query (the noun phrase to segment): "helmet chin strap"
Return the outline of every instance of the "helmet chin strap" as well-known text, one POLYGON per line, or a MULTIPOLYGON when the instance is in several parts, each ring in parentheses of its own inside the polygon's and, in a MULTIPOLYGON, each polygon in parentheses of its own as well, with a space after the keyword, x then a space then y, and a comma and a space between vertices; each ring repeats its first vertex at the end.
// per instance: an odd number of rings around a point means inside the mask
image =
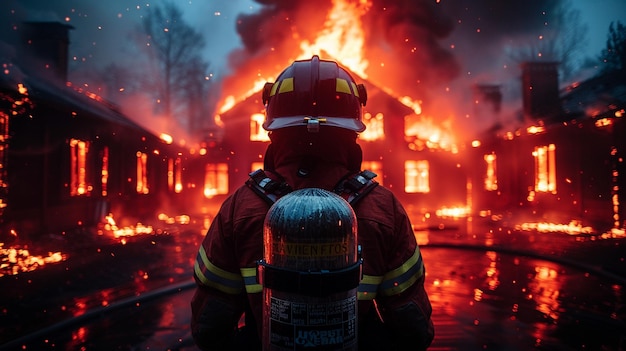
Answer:
POLYGON ((304 157, 301 161, 298 167, 297 176, 301 178, 306 178, 310 175, 312 170, 314 166, 314 162, 312 161, 310 157, 304 157))

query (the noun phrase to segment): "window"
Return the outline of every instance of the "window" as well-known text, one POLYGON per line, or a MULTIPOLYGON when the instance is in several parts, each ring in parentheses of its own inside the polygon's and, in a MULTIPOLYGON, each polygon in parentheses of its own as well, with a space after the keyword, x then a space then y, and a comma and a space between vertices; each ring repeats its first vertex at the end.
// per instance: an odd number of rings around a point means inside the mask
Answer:
POLYGON ((426 193, 430 192, 429 181, 429 162, 426 160, 406 160, 405 163, 405 192, 410 193, 426 193))
POLYGON ((109 166, 109 147, 105 146, 102 153, 102 157, 101 162, 102 160, 101 177, 101 195, 105 198, 108 194, 108 188, 109 166))
POLYGON ((216 164, 207 164, 205 168, 205 175, 204 196, 207 198, 211 198, 216 195, 228 193, 228 165, 225 163, 218 163, 216 164))
POLYGON ((93 189, 87 182, 87 156, 89 148, 89 142, 76 139, 70 139, 70 196, 80 196, 88 194, 93 189))
POLYGON ((182 190, 182 161, 180 157, 176 157, 175 159, 168 159, 168 169, 167 173, 168 181, 168 189, 176 193, 180 193, 182 190))
POLYGON ((142 194, 148 194, 149 192, 147 169, 147 154, 139 151, 136 154, 137 159, 136 172, 137 179, 136 188, 137 193, 142 194))
POLYGON ((556 148, 554 144, 550 144, 546 146, 536 146, 532 154, 535 160, 535 191, 540 192, 549 192, 555 194, 556 192, 556 167, 555 152, 556 148))
POLYGON ((382 113, 377 113, 374 117, 369 113, 364 113, 363 118, 363 123, 367 126, 366 130, 359 135, 359 139, 365 141, 369 141, 384 140, 384 119, 382 113))
POLYGON ((362 163, 362 167, 360 167, 364 170, 369 170, 377 174, 377 177, 373 179, 379 183, 379 184, 383 185, 383 181, 384 175, 383 177, 382 163, 378 161, 363 161, 362 163))
POLYGON ((8 198, 7 189, 8 188, 7 181, 7 174, 6 167, 8 158, 8 154, 7 150, 9 137, 9 115, 8 115, 0 110, 0 215, 2 215, 2 211, 7 205, 7 196, 8 198))
POLYGON ((484 184, 485 190, 490 191, 494 191, 498 189, 496 167, 496 156, 494 152, 490 154, 484 155, 484 159, 486 163, 486 172, 484 180, 484 184))
POLYGON ((263 169, 264 167, 264 162, 254 162, 251 164, 251 168, 250 170, 251 172, 255 171, 259 169, 263 169))
POLYGON ((267 131, 263 129, 262 125, 265 119, 265 115, 260 113, 256 113, 251 115, 250 124, 250 141, 270 141, 267 131))

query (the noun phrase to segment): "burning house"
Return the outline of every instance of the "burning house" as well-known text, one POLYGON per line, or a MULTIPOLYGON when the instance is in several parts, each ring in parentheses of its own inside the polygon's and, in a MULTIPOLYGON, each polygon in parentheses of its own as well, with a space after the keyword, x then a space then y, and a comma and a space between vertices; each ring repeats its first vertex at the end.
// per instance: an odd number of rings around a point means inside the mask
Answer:
MULTIPOLYGON (((413 67, 402 75, 403 70, 384 65, 385 58, 392 62, 405 60, 394 54, 400 47, 390 48, 390 52, 374 54, 380 61, 373 68, 364 53, 376 46, 365 41, 367 35, 376 37, 362 21, 375 22, 382 18, 374 17, 374 10, 368 14, 370 4, 336 0, 323 4, 325 11, 312 4, 303 2, 295 6, 273 6, 259 14, 238 22, 244 41, 257 49, 243 53, 233 53, 238 64, 233 75, 222 84, 224 95, 217 112, 217 123, 223 126, 223 138, 211 148, 205 158, 206 168, 216 172, 208 178, 217 181, 211 188, 216 190, 209 202, 221 202, 231 190, 244 182, 250 172, 263 167, 263 158, 269 139, 261 126, 264 119, 264 108, 261 101, 261 92, 264 82, 272 82, 280 71, 294 60, 309 59, 316 54, 322 59, 336 61, 350 72, 357 82, 363 82, 368 92, 368 100, 364 110, 364 122, 368 128, 358 137, 364 156, 362 167, 378 174, 376 180, 394 191, 414 218, 414 223, 428 225, 426 219, 437 213, 465 213, 467 206, 467 178, 459 157, 459 148, 449 125, 444 127, 439 119, 421 112, 421 101, 411 98, 412 93, 396 91, 407 84, 414 89, 428 90, 433 87, 411 83, 427 76, 447 77, 455 73, 454 60, 442 49, 424 50, 421 56, 438 61, 438 65, 413 67), (310 24, 296 28, 288 26, 290 22, 301 23, 310 24), (291 28, 287 31, 275 32, 277 27, 291 28), (250 23, 259 24, 251 31, 250 23), (310 6, 315 6, 316 11, 308 11, 310 6), (270 36, 258 37, 262 32, 270 36), (394 83, 394 90, 387 84, 394 83), (387 85, 377 83, 383 80, 387 85)), ((409 56, 417 51, 409 50, 409 56)), ((428 23, 433 26, 444 24, 428 23)))
POLYGON ((475 214, 503 216, 515 224, 535 223, 530 227, 536 229, 537 223, 562 228, 554 231, 615 231, 620 232, 624 231, 626 210, 623 199, 626 182, 624 175, 624 154, 626 139, 626 125, 623 117, 626 106, 625 84, 615 76, 600 76, 581 83, 576 83, 559 92, 557 62, 533 62, 522 65, 523 121, 518 129, 497 131, 474 144, 470 158, 478 167, 471 168, 473 210, 475 214))
MULTIPOLYGON (((378 174, 377 181, 395 192, 406 204, 407 209, 413 217, 421 221, 432 213, 449 208, 466 208, 466 177, 456 155, 453 151, 428 147, 429 140, 424 140, 409 134, 407 121, 417 118, 415 109, 373 84, 366 81, 368 96, 367 104, 364 108, 364 122, 368 128, 358 137, 364 156, 362 168, 371 170, 378 174)), ((250 172, 263 167, 263 158, 269 139, 266 132, 261 126, 264 120, 264 109, 260 91, 245 99, 220 115, 224 130, 222 143, 217 147, 214 155, 220 155, 221 161, 216 163, 212 168, 224 170, 223 179, 236 186, 244 183, 250 172)), ((229 188, 224 186, 223 197, 228 194, 229 188)), ((364 81, 353 73, 357 81, 364 81)))
MULTIPOLYGON (((448 81, 458 73, 458 66, 443 47, 432 48, 437 39, 422 37, 450 31, 443 21, 414 24, 438 28, 418 28, 401 23, 406 33, 401 44, 380 53, 379 34, 371 31, 375 24, 393 17, 391 10, 381 19, 364 4, 337 0, 326 3, 328 13, 316 11, 310 28, 295 30, 288 23, 303 19, 311 5, 304 1, 300 10, 290 13, 279 5, 239 23, 241 33, 264 18, 251 32, 277 37, 244 37, 244 42, 257 50, 232 55, 237 57, 236 73, 224 82, 216 122, 219 130, 211 130, 205 142, 192 152, 177 149, 124 116, 119 110, 96 95, 67 85, 67 51, 69 26, 56 23, 39 24, 53 41, 37 36, 42 32, 25 30, 23 41, 30 50, 18 52, 27 60, 6 60, 1 81, 3 134, 1 156, 3 223, 18 222, 49 229, 59 224, 89 224, 117 208, 124 214, 129 206, 135 212, 151 212, 160 203, 180 204, 185 211, 201 208, 203 214, 214 212, 228 194, 247 179, 249 172, 263 167, 263 156, 269 140, 262 126, 265 111, 261 101, 261 88, 294 59, 308 59, 314 55, 337 61, 368 89, 368 102, 364 109, 364 122, 368 129, 359 136, 364 156, 363 168, 378 173, 377 181, 390 188, 401 199, 417 226, 439 225, 437 217, 482 216, 497 218, 516 215, 515 223, 529 221, 562 222, 578 221, 595 226, 623 227, 624 209, 619 200, 623 190, 623 94, 618 102, 601 100, 607 90, 597 91, 602 86, 620 87, 622 83, 605 81, 584 83, 559 93, 556 63, 527 64, 522 68, 523 100, 521 128, 509 131, 500 126, 484 133, 480 140, 468 141, 441 102, 447 95, 433 97, 437 80, 448 81), (289 26, 291 35, 274 31, 274 26, 289 26), (409 70, 391 68, 396 60, 409 70), (418 67, 405 64, 413 58, 422 64, 418 67), (393 56, 400 50, 405 54, 401 57, 393 56), (29 60, 44 55, 47 59, 29 60)), ((499 115, 504 103, 498 85, 482 84, 467 88, 481 104, 472 104, 475 116, 499 115)), ((413 11, 438 11, 434 6, 413 11)))
POLYGON ((13 57, 3 57, 3 72, 0 76, 0 180, 0 206, 3 234, 11 232, 28 235, 61 231, 79 226, 90 226, 102 221, 110 213, 131 215, 139 220, 156 210, 159 193, 174 193, 174 183, 171 178, 178 166, 179 151, 125 116, 118 109, 95 94, 71 86, 67 81, 67 62, 70 26, 54 22, 23 23, 13 57))

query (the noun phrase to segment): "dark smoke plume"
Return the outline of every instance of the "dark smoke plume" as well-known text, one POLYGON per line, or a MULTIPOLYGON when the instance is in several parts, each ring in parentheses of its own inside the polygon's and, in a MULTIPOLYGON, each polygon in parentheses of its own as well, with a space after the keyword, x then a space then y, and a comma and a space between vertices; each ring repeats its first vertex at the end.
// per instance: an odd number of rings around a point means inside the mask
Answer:
MULTIPOLYGON (((366 38, 364 52, 371 65, 367 72, 370 81, 399 93, 428 101, 428 95, 436 95, 459 79, 467 86, 472 85, 465 78, 477 80, 498 80, 498 69, 505 65, 512 66, 517 65, 508 59, 504 48, 516 45, 542 32, 551 21, 556 9, 564 0, 529 1, 525 0, 372 0, 370 9, 362 19, 366 38)), ((235 77, 244 72, 253 73, 269 61, 279 70, 290 63, 286 60, 303 39, 311 41, 323 26, 326 14, 332 6, 332 0, 317 1, 257 0, 262 6, 258 13, 239 16, 237 23, 237 29, 245 48, 233 53, 231 61, 235 77)), ((236 83, 227 80, 225 90, 229 92, 228 85, 236 83)))

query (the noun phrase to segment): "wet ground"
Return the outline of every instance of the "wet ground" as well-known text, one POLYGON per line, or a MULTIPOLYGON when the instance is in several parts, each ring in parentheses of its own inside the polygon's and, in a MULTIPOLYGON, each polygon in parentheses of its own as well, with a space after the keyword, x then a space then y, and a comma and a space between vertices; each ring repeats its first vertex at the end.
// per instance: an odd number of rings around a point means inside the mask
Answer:
MULTIPOLYGON (((626 239, 584 235, 575 236, 559 233, 522 232, 491 225, 464 224, 416 232, 427 269, 427 288, 433 305, 436 334, 431 350, 626 350, 626 239)), ((190 227, 180 227, 158 234, 129 238, 125 245, 111 240, 103 240, 97 245, 88 241, 80 245, 64 244, 69 255, 67 260, 33 272, 0 278, 3 288, 0 293, 1 309, 0 350, 195 350, 188 328, 190 299, 192 294, 191 267, 203 233, 190 227)))

